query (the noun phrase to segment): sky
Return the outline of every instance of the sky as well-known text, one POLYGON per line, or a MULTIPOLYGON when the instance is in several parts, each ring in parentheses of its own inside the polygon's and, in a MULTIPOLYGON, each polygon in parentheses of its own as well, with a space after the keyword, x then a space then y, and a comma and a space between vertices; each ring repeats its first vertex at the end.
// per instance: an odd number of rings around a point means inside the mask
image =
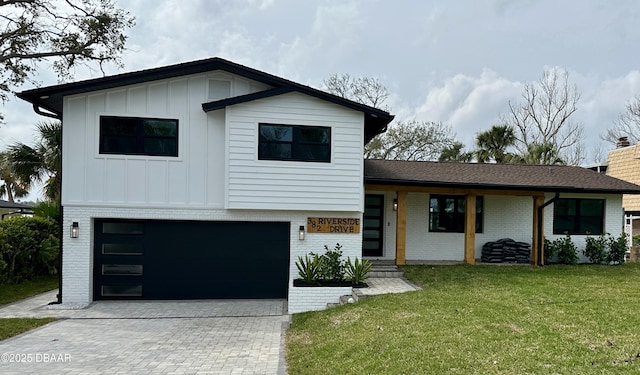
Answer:
MULTIPOLYGON (((508 112, 508 102, 520 103, 524 85, 540 80, 544 69, 561 69, 569 72, 569 79, 581 95, 573 120, 582 123, 585 129, 585 150, 590 154, 585 163, 590 164, 613 146, 600 138, 625 109, 625 104, 640 92, 640 3, 636 0, 385 0, 340 0, 322 1, 304 0, 115 0, 118 6, 130 12, 136 19, 136 26, 128 31, 127 49, 122 56, 125 68, 107 67, 107 74, 122 73, 217 56, 322 90, 324 79, 335 73, 376 78, 386 86, 391 95, 386 103, 398 120, 436 121, 451 126, 458 139, 472 149, 476 134, 500 122, 500 117, 508 112)), ((5 123, 0 126, 0 151, 13 142, 33 142, 34 124, 46 119, 35 114, 29 104, 15 98, 4 104, 5 123)), ((41 63, 36 78, 43 87, 59 83, 47 64, 41 63)), ((74 73, 74 81, 103 76, 99 70, 78 68, 74 73)), ((26 84, 20 91, 34 87, 26 84)))

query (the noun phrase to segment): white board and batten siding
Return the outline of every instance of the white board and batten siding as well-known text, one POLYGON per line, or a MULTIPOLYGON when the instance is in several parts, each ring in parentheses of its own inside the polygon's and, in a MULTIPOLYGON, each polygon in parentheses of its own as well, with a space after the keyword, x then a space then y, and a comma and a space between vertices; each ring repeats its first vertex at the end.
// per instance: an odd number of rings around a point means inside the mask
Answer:
POLYGON ((241 95, 266 89, 265 85, 225 73, 216 72, 208 74, 198 74, 64 97, 63 142, 63 205, 195 208, 223 208, 225 193, 225 119, 224 110, 205 113, 202 109, 202 103, 230 96, 241 95), (179 120, 178 157, 168 157, 133 155, 107 155, 99 153, 99 119, 101 115, 175 119, 179 120))
POLYGON ((363 161, 364 115, 360 113, 297 92, 228 107, 226 113, 226 125, 228 141, 227 196, 226 207, 230 209, 252 209, 267 210, 272 209, 358 212, 362 211, 363 187, 363 161), (258 160, 258 129, 260 123, 331 127, 331 162, 309 162, 258 160))

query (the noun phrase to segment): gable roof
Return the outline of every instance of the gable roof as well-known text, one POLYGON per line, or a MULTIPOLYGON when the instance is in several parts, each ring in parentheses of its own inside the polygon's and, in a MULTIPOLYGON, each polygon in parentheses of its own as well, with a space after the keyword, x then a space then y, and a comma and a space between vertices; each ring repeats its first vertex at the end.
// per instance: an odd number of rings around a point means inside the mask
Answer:
MULTIPOLYGON (((394 116, 383 110, 368 106, 316 89, 245 66, 221 58, 216 57, 190 62, 93 79, 23 91, 17 94, 18 97, 33 104, 34 108, 43 108, 61 117, 63 110, 63 97, 71 95, 164 79, 212 71, 221 70, 272 86, 273 89, 251 96, 245 96, 239 102, 254 100, 258 98, 277 95, 287 92, 295 91, 358 111, 363 112, 365 116, 365 138, 367 142, 376 135, 386 130, 386 126, 393 120, 394 116)), ((207 103, 203 103, 203 109, 207 111, 219 104, 238 104, 230 98, 222 101, 207 103)))
POLYGON ((471 188, 538 191, 545 192, 563 192, 640 194, 640 186, 580 167, 559 165, 541 165, 470 163, 401 161, 393 160, 365 160, 365 184, 372 184, 462 188, 471 188))

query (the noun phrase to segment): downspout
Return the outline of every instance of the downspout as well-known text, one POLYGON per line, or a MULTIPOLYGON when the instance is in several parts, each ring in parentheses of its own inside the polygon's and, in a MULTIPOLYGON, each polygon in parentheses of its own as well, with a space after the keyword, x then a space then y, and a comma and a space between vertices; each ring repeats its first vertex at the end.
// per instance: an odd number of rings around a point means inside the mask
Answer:
POLYGON ((554 197, 540 206, 538 209, 538 241, 537 258, 536 263, 538 266, 542 266, 542 260, 544 245, 543 240, 544 236, 543 223, 543 211, 545 207, 555 202, 559 197, 560 192, 556 192, 554 197))

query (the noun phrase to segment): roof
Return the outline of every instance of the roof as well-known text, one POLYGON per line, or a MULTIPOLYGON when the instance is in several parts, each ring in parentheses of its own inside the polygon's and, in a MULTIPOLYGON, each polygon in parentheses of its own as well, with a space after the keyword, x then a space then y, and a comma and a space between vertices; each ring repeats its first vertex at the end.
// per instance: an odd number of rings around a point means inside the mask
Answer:
MULTIPOLYGON (((101 90, 194 74, 218 70, 222 70, 234 74, 272 86, 275 90, 268 90, 262 94, 243 98, 240 102, 281 94, 287 92, 296 91, 364 113, 365 117, 365 140, 368 141, 376 135, 385 131, 388 124, 393 120, 394 116, 383 110, 365 105, 319 90, 223 59, 216 57, 212 58, 116 75, 64 84, 28 90, 18 93, 18 97, 31 103, 38 108, 43 108, 61 117, 63 110, 63 97, 65 96, 101 90)), ((215 106, 216 101, 211 103, 203 103, 203 108, 206 111, 215 106), (204 108, 208 104, 208 109, 204 108)), ((221 103, 226 105, 237 104, 226 98, 227 102, 221 103)))
POLYGON ((545 192, 563 192, 640 194, 640 186, 587 169, 581 167, 557 165, 537 165, 474 163, 429 162, 386 160, 365 160, 365 184, 400 185, 434 187, 471 188, 538 191, 545 192))
POLYGON ((0 200, 0 208, 15 209, 31 209, 31 206, 24 204, 6 201, 4 200, 0 200))

